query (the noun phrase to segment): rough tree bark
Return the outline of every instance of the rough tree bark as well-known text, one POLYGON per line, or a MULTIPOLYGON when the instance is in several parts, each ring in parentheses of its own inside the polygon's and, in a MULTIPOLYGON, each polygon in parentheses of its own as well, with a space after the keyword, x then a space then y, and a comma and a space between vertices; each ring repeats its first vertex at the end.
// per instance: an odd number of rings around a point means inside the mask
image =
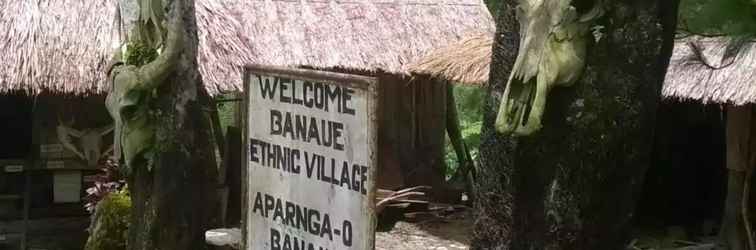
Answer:
MULTIPOLYGON (((214 223, 215 183, 217 172, 211 145, 210 125, 203 115, 201 98, 208 98, 202 85, 196 58, 198 42, 194 5, 194 0, 167 0, 162 3, 166 7, 168 20, 181 19, 183 24, 179 29, 183 44, 176 63, 163 82, 153 84, 157 88, 146 91, 151 94, 141 96, 137 105, 149 105, 149 125, 142 125, 152 133, 150 154, 141 152, 136 157, 141 159, 128 167, 130 171, 128 182, 133 204, 131 225, 128 236, 128 249, 137 250, 171 249, 176 250, 205 248, 204 237, 205 230, 214 223), (176 9, 170 6, 181 6, 176 9)), ((133 0, 120 1, 123 17, 126 22, 133 22, 141 9, 133 0)), ((159 7, 160 0, 140 0, 143 7, 147 2, 159 7)), ((127 111, 120 111, 123 116, 127 111)))
MULTIPOLYGON (((516 12, 517 0, 505 0, 497 18, 497 35, 495 40, 488 99, 484 109, 481 154, 475 190, 476 223, 472 249, 593 249, 600 250, 623 249, 637 197, 647 165, 653 138, 654 122, 660 89, 671 52, 676 18, 677 1, 603 1, 605 14, 594 23, 600 28, 601 38, 588 44, 585 71, 573 87, 552 90, 542 120, 543 128, 534 135, 525 137, 508 137, 497 133, 494 127, 498 106, 519 48, 520 35, 516 12)), ((579 5, 592 5, 595 1, 572 1, 579 5)))

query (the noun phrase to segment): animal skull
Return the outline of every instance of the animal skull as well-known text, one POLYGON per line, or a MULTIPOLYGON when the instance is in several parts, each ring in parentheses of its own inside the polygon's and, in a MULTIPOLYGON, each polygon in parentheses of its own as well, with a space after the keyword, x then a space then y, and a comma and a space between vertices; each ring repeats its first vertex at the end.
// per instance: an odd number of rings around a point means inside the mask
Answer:
POLYGON ((102 154, 107 152, 102 152, 102 137, 112 131, 114 127, 111 125, 100 128, 94 128, 79 130, 72 128, 73 121, 66 123, 62 122, 59 117, 59 124, 56 129, 58 138, 65 148, 69 149, 83 160, 87 162, 88 166, 96 166, 102 154), (73 138, 79 138, 79 148, 75 144, 73 138))
POLYGON ((520 0, 517 16, 520 23, 520 31, 521 35, 519 51, 511 74, 508 80, 502 101, 501 101, 495 124, 497 131, 505 134, 524 135, 529 135, 541 129, 541 118, 545 108, 547 95, 554 86, 570 86, 579 78, 584 68, 586 48, 589 37, 589 31, 592 20, 602 15, 601 1, 595 2, 592 9, 583 15, 579 13, 570 0, 520 0))

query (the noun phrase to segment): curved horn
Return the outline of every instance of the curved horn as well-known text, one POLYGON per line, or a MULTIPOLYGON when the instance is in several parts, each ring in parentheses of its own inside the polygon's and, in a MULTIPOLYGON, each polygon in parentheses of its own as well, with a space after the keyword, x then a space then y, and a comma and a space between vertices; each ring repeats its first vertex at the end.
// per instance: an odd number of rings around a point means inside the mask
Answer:
POLYGON ((109 133, 114 130, 115 126, 112 124, 107 126, 106 126, 99 129, 100 133, 99 131, 100 136, 103 136, 109 133))
POLYGON ((62 124, 59 124, 56 129, 58 139, 63 146, 77 155, 83 159, 85 159, 85 155, 77 149, 72 140, 71 137, 80 137, 84 134, 82 132, 72 128, 66 126, 62 124))

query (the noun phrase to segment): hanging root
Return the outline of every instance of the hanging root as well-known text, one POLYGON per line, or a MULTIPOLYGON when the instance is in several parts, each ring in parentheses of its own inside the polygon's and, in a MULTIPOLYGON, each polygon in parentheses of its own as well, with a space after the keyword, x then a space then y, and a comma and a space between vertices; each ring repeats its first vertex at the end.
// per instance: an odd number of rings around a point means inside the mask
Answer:
POLYGON ((741 212, 743 219, 748 241, 750 250, 756 250, 756 244, 753 237, 752 229, 749 217, 749 211, 750 189, 750 185, 751 179, 753 175, 753 171, 752 168, 748 168, 744 184, 743 196, 741 200, 741 212))

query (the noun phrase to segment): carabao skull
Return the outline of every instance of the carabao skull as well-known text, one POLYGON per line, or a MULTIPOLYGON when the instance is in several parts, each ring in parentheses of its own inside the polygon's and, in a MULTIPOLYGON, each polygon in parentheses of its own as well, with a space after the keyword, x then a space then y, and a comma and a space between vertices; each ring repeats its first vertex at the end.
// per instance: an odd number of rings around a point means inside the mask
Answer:
POLYGON ((91 167, 96 166, 102 154, 103 141, 102 138, 113 130, 113 126, 111 125, 99 128, 94 128, 79 130, 72 128, 73 121, 68 122, 64 122, 59 118, 59 123, 56 129, 58 139, 64 147, 74 153, 82 160, 86 161, 87 165, 91 167), (78 144, 73 140, 78 139, 78 144))
POLYGON ((524 135, 529 135, 541 129, 541 118, 543 114, 548 94, 553 87, 560 86, 570 86, 578 79, 583 70, 585 62, 586 47, 590 37, 591 22, 602 14, 601 1, 596 1, 589 10, 581 14, 572 3, 576 1, 562 0, 520 0, 517 12, 517 17, 520 24, 520 44, 518 54, 512 71, 508 80, 495 123, 497 131, 505 134, 524 135))

